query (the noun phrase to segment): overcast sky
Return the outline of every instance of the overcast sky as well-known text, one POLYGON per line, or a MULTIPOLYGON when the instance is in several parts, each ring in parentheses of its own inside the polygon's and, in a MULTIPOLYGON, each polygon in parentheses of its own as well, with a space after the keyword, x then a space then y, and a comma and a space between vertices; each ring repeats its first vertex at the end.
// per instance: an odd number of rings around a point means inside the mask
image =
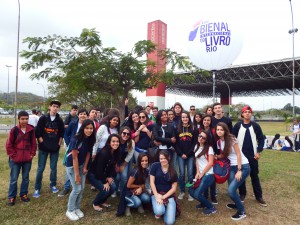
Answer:
MULTIPOLYGON (((104 47, 113 46, 124 52, 130 51, 136 42, 147 38, 147 23, 159 19, 166 23, 168 27, 167 47, 183 55, 187 55, 186 45, 189 31, 196 21, 215 15, 230 19, 236 23, 243 37, 243 47, 239 56, 233 64, 246 64, 292 57, 292 37, 288 32, 291 27, 291 12, 289 0, 193 0, 178 1, 174 0, 154 0, 150 1, 140 0, 112 0, 108 1, 90 0, 20 0, 21 6, 21 18, 20 41, 29 36, 45 36, 51 34, 57 34, 69 36, 78 36, 84 28, 95 28, 100 34, 104 47)), ((18 4, 16 0, 0 0, 0 7, 0 82, 0 92, 7 92, 8 71, 5 65, 10 65, 10 91, 15 91, 16 57, 18 4)), ((287 103, 292 103, 292 96, 285 97, 233 98, 232 103, 246 102, 256 109, 281 108, 287 103)), ((43 96, 43 86, 35 84, 39 81, 47 90, 47 84, 44 80, 32 82, 29 78, 30 74, 19 70, 19 91, 30 92, 43 96)), ((185 107, 194 104, 198 107, 210 103, 212 99, 205 99, 185 98, 184 103, 181 96, 167 95, 166 106, 170 106, 175 101, 182 101, 185 107)), ((295 27, 300 28, 300 0, 292 0, 295 27)), ((295 36, 295 56, 300 56, 300 31, 295 36)), ((296 106, 300 104, 300 96, 296 96, 296 106)), ((27 48, 21 43, 20 50, 27 48)), ((26 62, 20 59, 20 65, 26 62)))

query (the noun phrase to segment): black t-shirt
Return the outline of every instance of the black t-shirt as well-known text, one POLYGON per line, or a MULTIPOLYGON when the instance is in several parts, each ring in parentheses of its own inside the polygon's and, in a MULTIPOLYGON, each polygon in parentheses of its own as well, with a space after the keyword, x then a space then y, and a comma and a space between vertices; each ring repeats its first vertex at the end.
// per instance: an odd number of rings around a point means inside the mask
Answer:
MULTIPOLYGON (((155 178, 155 185, 158 193, 163 192, 168 192, 172 187, 172 183, 174 183, 170 181, 170 177, 168 173, 164 173, 162 170, 160 162, 156 162, 152 164, 150 171, 150 175, 154 176, 155 178)), ((178 181, 178 177, 176 174, 176 178, 174 182, 176 182, 178 181)))

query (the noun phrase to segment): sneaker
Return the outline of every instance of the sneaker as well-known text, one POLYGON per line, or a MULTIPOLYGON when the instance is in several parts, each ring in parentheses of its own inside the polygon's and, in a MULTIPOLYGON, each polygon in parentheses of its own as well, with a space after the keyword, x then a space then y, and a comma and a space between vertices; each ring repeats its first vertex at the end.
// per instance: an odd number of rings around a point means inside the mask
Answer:
POLYGON ((15 204, 15 199, 17 198, 13 197, 15 198, 9 198, 8 201, 8 206, 14 206, 15 204))
POLYGON ((40 196, 40 191, 39 190, 35 190, 33 196, 35 198, 39 198, 40 196))
POLYGON ((111 195, 112 199, 113 198, 117 197, 117 191, 114 191, 111 195))
POLYGON ((178 194, 178 199, 182 200, 185 194, 184 192, 180 192, 179 196, 178 194))
POLYGON ((216 213, 217 211, 215 207, 210 208, 204 209, 203 214, 208 215, 210 215, 216 213))
POLYGON ((235 212, 237 213, 235 214, 231 217, 231 219, 236 220, 240 220, 244 218, 246 218, 246 214, 244 213, 240 214, 239 212, 235 212))
POLYGON ((91 186, 91 190, 93 191, 97 191, 97 189, 93 186, 91 186))
POLYGON ((161 217, 161 215, 155 215, 155 219, 160 219, 161 217))
POLYGON ((127 206, 125 210, 125 215, 127 216, 131 216, 131 214, 130 207, 127 206))
POLYGON ((70 191, 69 189, 64 189, 58 193, 58 197, 63 197, 67 195, 70 191))
POLYGON ((27 195, 28 194, 25 194, 21 196, 20 199, 21 201, 25 202, 29 202, 30 200, 27 195))
POLYGON ((71 212, 69 211, 66 212, 66 216, 71 220, 74 221, 79 220, 79 218, 77 214, 76 216, 75 210, 71 212))
POLYGON ((229 209, 237 209, 237 208, 235 204, 229 203, 231 204, 227 204, 226 207, 229 209))
POLYGON ((193 201, 194 199, 190 194, 188 197, 188 201, 193 201))
POLYGON ((217 199, 216 198, 212 198, 211 201, 212 204, 217 205, 218 203, 217 199))
POLYGON ((206 207, 203 203, 199 203, 201 204, 196 205, 196 209, 205 209, 206 207))
POLYGON ((50 188, 52 192, 52 193, 56 193, 59 192, 59 189, 56 188, 56 186, 52 186, 52 188, 50 185, 50 188))
POLYGON ((240 195, 240 199, 243 204, 246 196, 244 195, 243 195, 240 195))
POLYGON ((75 213, 79 218, 83 218, 84 217, 84 213, 79 209, 75 209, 75 213))
POLYGON ((263 198, 261 198, 257 199, 257 200, 261 206, 267 207, 267 203, 265 202, 263 198))
POLYGON ((143 206, 139 206, 138 209, 138 213, 143 214, 145 212, 143 206))

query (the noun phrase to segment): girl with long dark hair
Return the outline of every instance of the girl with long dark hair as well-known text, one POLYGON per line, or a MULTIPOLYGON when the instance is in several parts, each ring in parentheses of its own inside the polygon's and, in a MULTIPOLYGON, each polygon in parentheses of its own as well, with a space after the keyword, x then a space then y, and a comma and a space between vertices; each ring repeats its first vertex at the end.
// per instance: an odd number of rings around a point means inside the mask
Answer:
POLYGON ((116 176, 116 172, 115 168, 119 159, 120 147, 120 138, 118 134, 111 134, 108 138, 104 147, 100 152, 98 152, 91 165, 91 167, 88 173, 88 178, 90 182, 94 187, 98 189, 99 192, 95 198, 93 202, 93 207, 95 211, 102 211, 104 207, 108 208, 111 204, 106 203, 107 198, 116 190, 116 185, 114 181, 116 176))
POLYGON ((219 139, 217 143, 218 147, 221 150, 220 155, 217 155, 217 158, 227 157, 230 161, 230 173, 228 183, 228 193, 234 204, 227 204, 227 208, 233 209, 237 209, 237 212, 231 218, 234 220, 239 220, 245 218, 246 214, 244 206, 237 192, 238 187, 243 183, 250 173, 250 168, 248 159, 244 155, 240 149, 237 141, 235 137, 231 134, 227 125, 223 122, 219 122, 216 127, 216 133, 219 139))
POLYGON ((72 186, 72 191, 70 194, 68 202, 68 209, 65 215, 71 220, 77 220, 85 216, 80 209, 80 204, 82 197, 85 185, 85 181, 88 170, 88 164, 94 143, 95 143, 95 131, 94 122, 88 119, 82 122, 82 124, 77 134, 71 140, 69 148, 69 152, 66 159, 66 168, 67 174, 71 182, 72 186))
POLYGON ((202 131, 198 137, 198 142, 195 148, 196 168, 197 172, 195 178, 196 180, 200 180, 199 186, 195 189, 192 187, 189 188, 189 192, 191 196, 199 201, 203 207, 201 208, 205 208, 203 212, 206 216, 217 212, 216 208, 208 201, 208 200, 205 196, 205 192, 207 192, 209 187, 212 185, 215 179, 214 178, 213 168, 212 168, 214 157, 214 152, 208 141, 209 133, 206 131, 202 131))
POLYGON ((156 219, 159 219, 163 215, 165 224, 175 224, 176 208, 176 204, 175 194, 177 186, 178 177, 174 168, 170 162, 170 156, 167 150, 162 150, 159 154, 159 161, 152 164, 150 171, 150 181, 151 189, 153 194, 151 197, 153 209, 154 214, 156 219))

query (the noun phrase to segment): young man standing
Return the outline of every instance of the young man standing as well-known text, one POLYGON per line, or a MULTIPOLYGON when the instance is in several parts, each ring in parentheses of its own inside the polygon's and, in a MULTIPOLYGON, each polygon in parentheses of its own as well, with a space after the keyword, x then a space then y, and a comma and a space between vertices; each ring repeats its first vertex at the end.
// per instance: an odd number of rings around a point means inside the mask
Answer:
POLYGON ((293 124, 294 125, 291 125, 290 129, 292 132, 294 139, 294 150, 300 152, 300 126, 299 121, 298 119, 294 119, 293 124))
POLYGON ((50 188, 53 193, 57 193, 59 191, 56 187, 57 175, 57 163, 59 155, 59 150, 63 139, 64 133, 64 124, 61 118, 58 113, 61 104, 58 100, 54 100, 50 102, 49 109, 49 113, 40 117, 38 124, 36 128, 36 137, 38 141, 39 152, 38 157, 38 165, 36 177, 35 190, 33 197, 37 198, 40 197, 40 192, 42 185, 42 179, 48 156, 50 156, 50 170, 51 168, 50 177, 50 188))
MULTIPOLYGON (((262 190, 259 179, 258 174, 259 173, 258 166, 258 160, 260 159, 264 144, 264 139, 262 131, 260 126, 255 121, 251 121, 252 113, 252 108, 249 106, 245 106, 242 110, 241 116, 243 120, 236 123, 233 129, 233 133, 237 138, 239 146, 243 153, 247 157, 251 170, 250 175, 254 194, 257 200, 261 206, 267 206, 267 205, 262 196, 262 190)), ((243 202, 246 195, 246 186, 245 181, 239 188, 240 197, 243 202)))
POLYGON ((195 107, 196 106, 192 105, 190 107, 190 117, 192 124, 194 121, 195 111, 195 107))
POLYGON ((224 117, 223 113, 223 109, 221 104, 219 103, 215 103, 213 104, 213 108, 214 116, 212 118, 212 126, 214 127, 220 122, 224 122, 228 127, 231 133, 232 133, 232 122, 230 118, 224 117))
POLYGON ((20 197, 21 201, 25 202, 29 202, 30 200, 28 197, 29 175, 31 168, 32 160, 36 153, 37 144, 35 138, 34 127, 28 124, 29 114, 25 111, 20 111, 18 114, 19 125, 11 129, 9 136, 6 143, 6 150, 9 157, 9 165, 11 170, 10 175, 10 181, 8 193, 8 206, 14 206, 17 193, 17 189, 18 177, 22 168, 22 179, 20 191, 20 197))
POLYGON ((69 115, 65 118, 64 122, 64 126, 66 129, 71 122, 75 122, 78 118, 77 114, 78 110, 78 106, 76 105, 72 105, 71 111, 70 111, 69 115))
POLYGON ((31 116, 30 114, 29 117, 28 124, 33 125, 31 126, 36 127, 39 119, 39 116, 37 116, 37 112, 36 109, 33 109, 32 112, 31 116))

